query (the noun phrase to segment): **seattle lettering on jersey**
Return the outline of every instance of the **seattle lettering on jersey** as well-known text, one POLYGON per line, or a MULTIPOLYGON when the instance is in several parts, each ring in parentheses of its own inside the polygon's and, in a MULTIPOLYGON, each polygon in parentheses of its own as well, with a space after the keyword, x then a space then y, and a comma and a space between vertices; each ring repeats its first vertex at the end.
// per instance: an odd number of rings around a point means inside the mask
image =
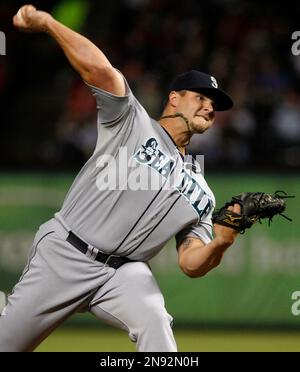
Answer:
MULTIPOLYGON (((178 180, 175 181, 174 188, 178 190, 189 202, 196 212, 200 220, 206 216, 210 212, 213 207, 213 202, 205 192, 197 180, 193 176, 188 173, 186 169, 182 169, 178 180)), ((146 143, 146 145, 141 147, 141 149, 134 155, 134 159, 141 164, 149 166, 160 173, 165 178, 169 177, 173 169, 175 162, 162 152, 158 147, 158 141, 154 138, 150 138, 146 143)), ((188 166, 184 163, 184 167, 188 166)))
POLYGON ((201 187, 197 180, 187 173, 184 168, 181 172, 180 177, 175 185, 175 187, 189 202, 197 213, 200 220, 207 215, 213 207, 212 201, 201 187))
POLYGON ((100 191, 113 190, 127 190, 129 189, 134 191, 143 190, 147 191, 148 190, 160 190, 162 186, 162 179, 149 175, 145 176, 145 174, 137 164, 146 165, 163 176, 163 179, 168 180, 170 175, 174 168, 175 161, 158 149, 157 141, 153 138, 150 138, 133 157, 132 154, 128 155, 128 147, 120 147, 119 149, 118 160, 112 154, 103 154, 98 157, 96 162, 96 166, 99 170, 96 179, 96 186, 100 191), (133 165, 131 161, 133 159, 136 161, 133 165))
POLYGON ((134 159, 138 162, 144 165, 147 165, 157 171, 166 178, 168 178, 172 170, 175 163, 174 161, 170 159, 167 155, 163 154, 158 148, 158 141, 154 138, 150 138, 134 156, 134 159))

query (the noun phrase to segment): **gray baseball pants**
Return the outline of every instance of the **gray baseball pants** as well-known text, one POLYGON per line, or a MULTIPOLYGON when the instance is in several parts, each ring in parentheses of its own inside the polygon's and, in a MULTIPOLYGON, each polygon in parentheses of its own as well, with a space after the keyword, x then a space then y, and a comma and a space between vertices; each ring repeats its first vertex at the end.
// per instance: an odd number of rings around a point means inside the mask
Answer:
POLYGON ((18 283, 8 298, 8 302, 0 317, 0 352, 32 351, 62 323, 74 313, 79 312, 89 311, 99 319, 127 331, 131 340, 137 343, 137 351, 146 352, 173 352, 178 351, 176 345, 171 327, 172 319, 165 309, 164 299, 148 265, 142 262, 127 263, 116 270, 85 255, 66 241, 68 233, 57 220, 53 219, 41 226, 35 237, 27 265, 18 283))

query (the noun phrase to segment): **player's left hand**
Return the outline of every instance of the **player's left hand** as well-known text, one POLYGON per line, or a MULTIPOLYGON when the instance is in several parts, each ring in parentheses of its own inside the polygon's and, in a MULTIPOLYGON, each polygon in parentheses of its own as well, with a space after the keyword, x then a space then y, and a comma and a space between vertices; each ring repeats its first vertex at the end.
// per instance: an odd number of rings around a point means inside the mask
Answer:
POLYGON ((240 233, 244 233, 245 229, 251 228, 253 224, 264 219, 269 219, 269 225, 275 215, 280 215, 290 221, 292 220, 283 214, 286 208, 285 199, 295 197, 287 195, 284 191, 278 191, 273 194, 270 194, 262 192, 245 192, 240 195, 232 197, 231 201, 225 204, 221 209, 214 211, 212 219, 213 223, 216 224, 225 226, 235 230, 240 233), (236 208, 237 203, 241 209, 238 213, 232 207, 236 208))
MULTIPOLYGON (((214 224, 214 229, 215 237, 219 239, 226 244, 227 244, 231 245, 234 241, 238 234, 239 233, 235 230, 233 228, 218 224, 214 224)), ((235 213, 240 214, 241 212, 241 208, 239 204, 234 204, 233 206, 229 206, 228 209, 229 210, 235 213)))

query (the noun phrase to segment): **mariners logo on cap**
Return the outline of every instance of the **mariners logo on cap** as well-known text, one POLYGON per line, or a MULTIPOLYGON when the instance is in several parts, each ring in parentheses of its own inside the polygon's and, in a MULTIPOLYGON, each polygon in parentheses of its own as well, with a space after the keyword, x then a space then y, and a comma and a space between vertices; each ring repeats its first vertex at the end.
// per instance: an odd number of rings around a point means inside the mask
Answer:
POLYGON ((211 76, 212 85, 214 88, 218 88, 218 83, 215 77, 211 76))

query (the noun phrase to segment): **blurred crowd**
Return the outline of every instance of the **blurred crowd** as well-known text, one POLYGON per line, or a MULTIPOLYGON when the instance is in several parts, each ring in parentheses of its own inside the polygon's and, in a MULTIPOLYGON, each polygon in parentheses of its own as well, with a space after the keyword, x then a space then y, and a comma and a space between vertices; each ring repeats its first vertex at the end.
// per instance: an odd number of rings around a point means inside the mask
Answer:
MULTIPOLYGON (((84 25, 80 31, 98 45, 106 54, 115 67, 122 71, 136 96, 154 119, 159 117, 167 96, 168 86, 176 75, 190 69, 197 69, 214 75, 222 88, 233 97, 235 105, 232 111, 217 114, 216 125, 205 134, 194 136, 189 148, 190 154, 205 154, 205 165, 209 170, 230 171, 253 170, 264 171, 300 171, 300 56, 294 56, 291 51, 292 42, 291 35, 297 28, 297 12, 294 5, 288 6, 239 0, 188 0, 184 1, 158 0, 112 0, 107 2, 90 1, 84 25)), ((0 6, 0 29, 7 34, 7 55, 0 58, 1 140, 1 153, 0 164, 2 168, 28 169, 33 168, 52 170, 77 169, 84 163, 93 150, 97 136, 95 123, 96 119, 95 102, 88 89, 71 69, 57 45, 45 35, 25 35, 14 30, 8 21, 17 8, 13 1, 0 6)), ((42 9, 51 11, 57 1, 41 5, 42 9)))

